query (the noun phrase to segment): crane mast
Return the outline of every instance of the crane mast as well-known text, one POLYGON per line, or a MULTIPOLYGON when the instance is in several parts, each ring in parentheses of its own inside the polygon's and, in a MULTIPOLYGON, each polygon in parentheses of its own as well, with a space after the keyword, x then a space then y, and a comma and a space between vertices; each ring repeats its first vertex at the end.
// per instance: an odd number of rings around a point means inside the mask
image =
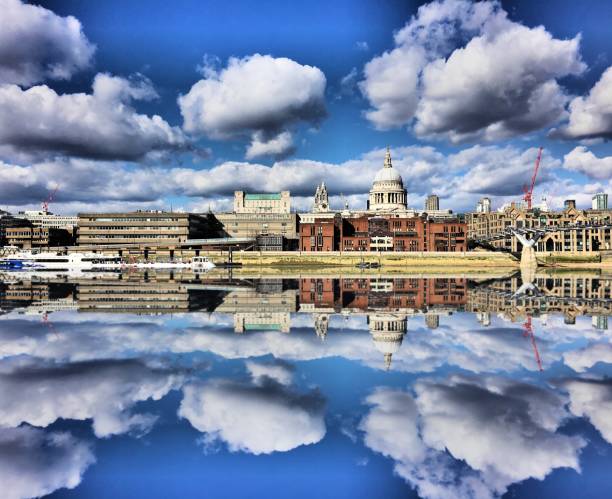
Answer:
POLYGON ((530 210, 532 209, 532 198, 541 159, 543 148, 539 147, 537 158, 535 164, 530 186, 524 185, 524 196, 523 198, 527 205, 527 209, 530 210))
POLYGON ((52 192, 51 192, 46 200, 42 202, 42 211, 46 213, 47 213, 49 208, 49 204, 54 198, 59 188, 58 184, 52 192))

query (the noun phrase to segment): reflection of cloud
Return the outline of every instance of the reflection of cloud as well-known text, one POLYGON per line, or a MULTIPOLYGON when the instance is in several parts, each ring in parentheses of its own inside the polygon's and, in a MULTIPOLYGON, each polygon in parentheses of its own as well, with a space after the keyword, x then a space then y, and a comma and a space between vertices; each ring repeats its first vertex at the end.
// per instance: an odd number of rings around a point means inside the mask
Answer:
POLYGON ((567 365, 577 372, 584 372, 599 362, 612 363, 612 345, 608 343, 594 343, 583 349, 571 351, 564 354, 563 358, 566 365, 567 365))
POLYGON ((580 438, 557 434, 556 431, 568 415, 562 398, 545 389, 496 377, 478 378, 454 377, 446 382, 419 381, 415 386, 416 398, 398 390, 380 389, 368 398, 367 402, 374 406, 361 423, 366 445, 374 450, 390 457, 395 461, 396 471, 426 497, 491 496, 503 493, 509 485, 530 478, 542 479, 554 469, 561 467, 579 468, 578 452, 586 443, 580 438))
POLYGON ((221 440, 226 442, 230 451, 241 451, 257 454, 265 454, 277 451, 288 451, 298 446, 316 443, 322 439, 326 431, 324 420, 323 399, 317 391, 301 394, 268 378, 258 377, 254 382, 237 382, 225 379, 218 379, 205 382, 201 381, 190 383, 183 388, 184 397, 179 410, 179 415, 187 419, 198 430, 207 434, 207 441, 221 440))
POLYGON ((293 374, 293 370, 290 364, 278 362, 272 363, 258 363, 250 361, 246 361, 246 366, 253 379, 257 382, 264 382, 266 377, 283 385, 288 385, 292 382, 293 374))
POLYGON ((612 444, 612 380, 608 379, 603 380, 587 379, 576 379, 562 382, 562 386, 568 391, 570 398, 570 409, 573 414, 579 417, 587 417, 602 435, 605 440, 612 444))
POLYGON ((47 433, 42 430, 25 426, 17 428, 0 428, 0 481, 3 499, 17 499, 43 496, 61 488, 75 488, 80 482, 84 472, 95 460, 89 445, 76 439, 68 433, 47 433))
POLYGON ((182 383, 182 376, 164 369, 152 368, 140 362, 127 360, 123 361, 95 361, 48 367, 22 367, 0 373, 0 425, 17 426, 23 422, 45 427, 60 418, 80 420, 93 419, 93 428, 96 435, 101 437, 133 431, 141 433, 148 431, 157 418, 151 414, 133 414, 130 409, 138 402, 150 399, 158 400, 182 383))

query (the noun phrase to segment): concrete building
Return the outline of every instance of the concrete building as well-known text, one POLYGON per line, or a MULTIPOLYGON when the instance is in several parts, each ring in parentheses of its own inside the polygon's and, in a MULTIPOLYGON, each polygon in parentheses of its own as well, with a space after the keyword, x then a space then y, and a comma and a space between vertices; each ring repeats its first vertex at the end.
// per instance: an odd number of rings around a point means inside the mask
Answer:
POLYGON ((243 191, 234 191, 234 212, 239 214, 246 213, 252 214, 257 213, 290 213, 291 203, 289 191, 282 191, 279 193, 247 193, 243 191))
POLYGON ((167 244, 184 242, 190 239, 198 239, 219 236, 220 226, 215 226, 216 221, 212 215, 200 215, 196 214, 158 211, 157 210, 120 213, 78 213, 77 245, 82 246, 100 246, 130 244, 137 244, 153 246, 160 243, 167 244))
POLYGON ((6 229, 6 240, 8 245, 24 249, 43 248, 69 246, 74 245, 73 231, 61 228, 56 228, 29 226, 11 227, 6 229))
POLYGON ((262 250, 291 249, 297 247, 298 235, 298 214, 290 212, 291 201, 289 191, 270 194, 252 194, 241 191, 236 191, 234 197, 234 211, 230 213, 218 213, 214 215, 221 225, 224 232, 228 237, 249 238, 256 238, 260 236, 268 236, 259 239, 270 243, 277 240, 271 236, 279 236, 283 239, 280 247, 276 244, 267 244, 261 247, 262 250))
POLYGON ((78 222, 78 216, 58 215, 46 211, 38 210, 29 211, 19 212, 16 217, 28 220, 32 225, 36 227, 51 228, 71 230, 77 226, 78 222))
POLYGON ((592 210, 608 210, 608 194, 601 192, 599 192, 592 197, 592 210))
POLYGON ((6 232, 7 229, 17 227, 29 227, 31 224, 27 220, 15 217, 10 213, 4 210, 0 210, 0 247, 6 245, 7 245, 6 232))
POLYGON ((429 212, 432 211, 437 211, 440 209, 439 198, 436 194, 432 194, 427 197, 425 204, 425 211, 429 212))

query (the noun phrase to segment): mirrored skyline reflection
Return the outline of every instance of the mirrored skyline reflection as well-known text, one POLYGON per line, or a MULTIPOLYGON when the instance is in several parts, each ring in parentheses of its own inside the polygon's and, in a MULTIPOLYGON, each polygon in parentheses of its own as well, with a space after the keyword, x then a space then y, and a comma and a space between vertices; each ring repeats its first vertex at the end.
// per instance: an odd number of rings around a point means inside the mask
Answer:
POLYGON ((609 471, 612 448, 612 338, 607 321, 612 312, 612 277, 584 272, 538 275, 525 295, 520 277, 470 276, 321 276, 257 278, 222 275, 160 274, 65 275, 12 273, 0 275, 0 481, 3 497, 220 497, 313 497, 603 497, 612 484, 609 471))

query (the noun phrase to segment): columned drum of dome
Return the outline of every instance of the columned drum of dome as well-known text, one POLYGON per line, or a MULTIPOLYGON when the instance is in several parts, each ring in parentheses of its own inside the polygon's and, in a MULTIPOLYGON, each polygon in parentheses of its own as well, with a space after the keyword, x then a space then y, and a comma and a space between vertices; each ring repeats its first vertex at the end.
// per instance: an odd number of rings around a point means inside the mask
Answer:
POLYGON ((404 211, 407 207, 407 192, 404 187, 402 178, 398 171, 394 169, 392 164, 390 151, 387 147, 383 168, 376 173, 372 187, 369 194, 368 207, 369 211, 387 212, 392 211, 404 211))

